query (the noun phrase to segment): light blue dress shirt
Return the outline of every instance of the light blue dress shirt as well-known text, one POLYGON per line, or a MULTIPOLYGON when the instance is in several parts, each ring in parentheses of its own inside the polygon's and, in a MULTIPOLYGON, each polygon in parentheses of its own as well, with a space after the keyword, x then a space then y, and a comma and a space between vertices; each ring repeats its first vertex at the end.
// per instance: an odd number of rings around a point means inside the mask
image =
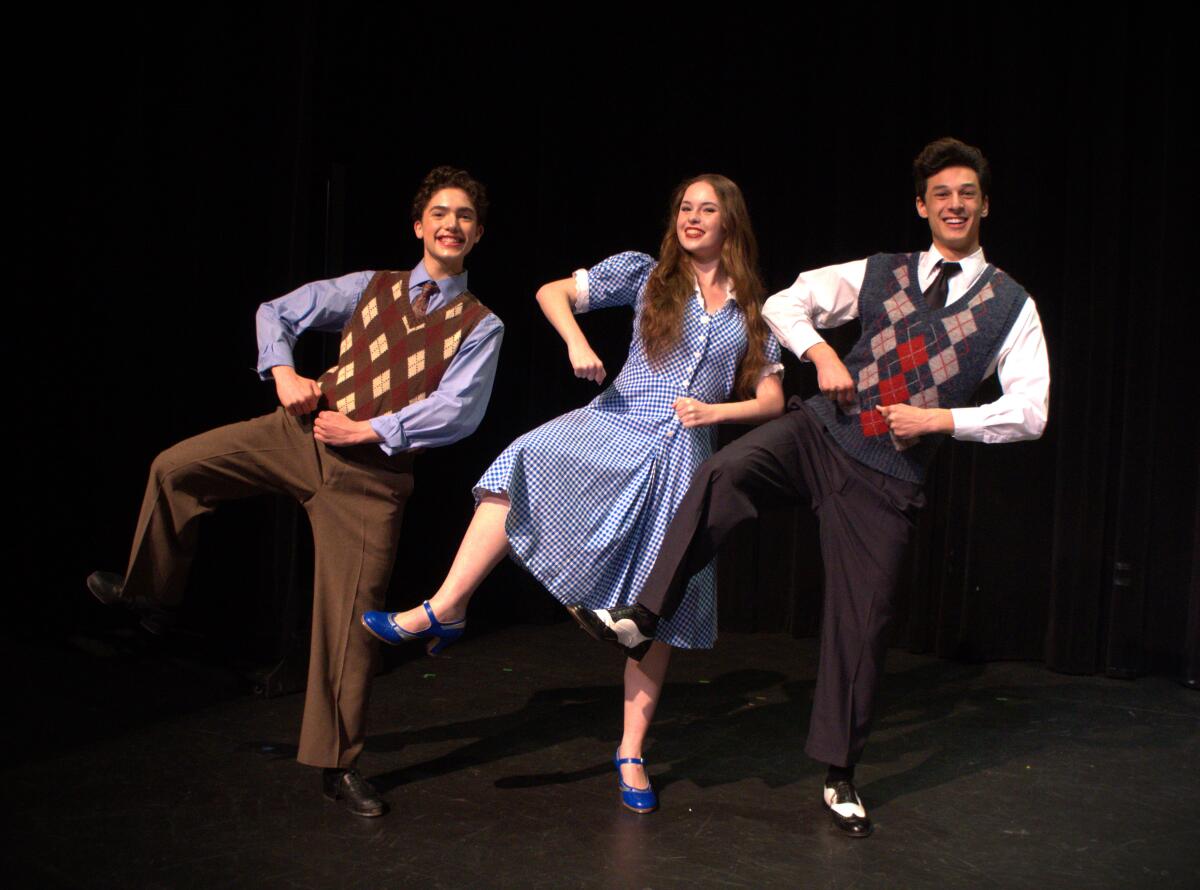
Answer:
MULTIPOLYGON (((445 446, 472 434, 482 420, 491 394, 503 335, 503 324, 497 316, 489 313, 464 339, 434 393, 391 414, 370 419, 371 426, 382 439, 381 450, 390 455, 406 450, 445 446)), ((363 270, 333 279, 309 283, 279 298, 262 304, 255 317, 259 355, 257 369, 263 380, 271 379, 270 369, 279 365, 294 367, 292 347, 306 329, 340 333, 375 272, 363 270)), ((455 299, 467 289, 467 272, 437 281, 439 292, 430 299, 428 311, 434 312, 455 299)), ((431 278, 421 261, 411 272, 409 287, 414 294, 431 278)))

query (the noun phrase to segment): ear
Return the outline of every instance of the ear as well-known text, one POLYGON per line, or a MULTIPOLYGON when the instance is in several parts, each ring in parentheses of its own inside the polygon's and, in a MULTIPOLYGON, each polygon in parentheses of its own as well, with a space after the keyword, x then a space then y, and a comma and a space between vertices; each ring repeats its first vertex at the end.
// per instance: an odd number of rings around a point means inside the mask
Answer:
POLYGON ((420 220, 413 222, 415 237, 419 240, 423 238, 423 229, 422 222, 420 220))
POLYGON ((987 217, 989 212, 989 199, 986 197, 984 197, 982 202, 981 215, 983 217, 987 217))
POLYGON ((929 214, 926 205, 921 196, 917 196, 915 202, 918 215, 922 218, 927 219, 929 214))

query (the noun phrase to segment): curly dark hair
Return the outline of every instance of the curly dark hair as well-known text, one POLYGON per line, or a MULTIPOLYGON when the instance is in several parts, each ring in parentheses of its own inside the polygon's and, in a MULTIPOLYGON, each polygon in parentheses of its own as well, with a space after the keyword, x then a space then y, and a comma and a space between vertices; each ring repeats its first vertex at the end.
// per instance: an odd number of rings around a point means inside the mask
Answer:
POLYGON ((486 188, 466 171, 455 167, 443 165, 434 168, 425 176, 413 198, 411 215, 414 223, 420 221, 424 211, 434 194, 445 188, 458 188, 465 192, 471 200, 481 225, 486 222, 488 203, 486 188))
POLYGON ((980 149, 950 137, 944 137, 931 142, 923 148, 913 161, 913 175, 916 197, 924 200, 928 179, 947 167, 962 166, 974 170, 978 176, 982 194, 985 198, 989 196, 991 178, 990 165, 980 149))

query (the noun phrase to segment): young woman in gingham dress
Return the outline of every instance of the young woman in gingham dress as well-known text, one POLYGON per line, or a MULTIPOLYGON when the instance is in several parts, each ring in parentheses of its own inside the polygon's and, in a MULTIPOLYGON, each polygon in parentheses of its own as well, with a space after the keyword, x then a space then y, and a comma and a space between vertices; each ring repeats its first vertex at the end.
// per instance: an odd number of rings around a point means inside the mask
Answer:
MULTIPOLYGON (((672 218, 662 242, 659 262, 641 253, 623 253, 541 288, 536 296, 545 315, 565 341, 575 376, 601 384, 607 374, 573 316, 594 309, 620 305, 633 307, 635 335, 625 364, 614 383, 589 404, 520 437, 500 455, 474 488, 477 509, 445 582, 425 605, 402 613, 366 613, 364 625, 387 643, 426 637, 433 653, 461 635, 467 603, 480 582, 505 555, 511 555, 562 602, 601 609, 634 603, 658 552, 665 530, 697 467, 713 452, 717 422, 759 423, 783 413, 778 346, 759 314, 763 288, 757 274, 757 248, 742 195, 735 183, 719 175, 703 175, 679 185, 672 198, 672 218)), ((658 700, 672 646, 711 648, 716 636, 715 577, 711 565, 690 580, 686 598, 671 621, 662 623, 648 655, 625 665, 625 729, 617 757, 623 803, 637 812, 649 812, 657 805, 641 761, 643 741, 658 700)))

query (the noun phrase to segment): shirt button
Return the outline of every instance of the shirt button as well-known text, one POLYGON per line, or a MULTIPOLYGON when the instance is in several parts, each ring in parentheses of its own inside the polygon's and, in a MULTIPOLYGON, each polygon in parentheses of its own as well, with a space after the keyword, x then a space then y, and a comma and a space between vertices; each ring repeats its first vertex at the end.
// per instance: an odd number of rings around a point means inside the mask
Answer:
POLYGON ((668 430, 666 433, 666 437, 670 438, 674 436, 674 430, 672 429, 673 430, 668 430))
POLYGON ((701 356, 701 352, 699 351, 695 351, 694 354, 694 358, 695 358, 699 359, 701 356))
POLYGON ((701 323, 706 325, 711 322, 711 316, 706 314, 701 318, 701 323))

